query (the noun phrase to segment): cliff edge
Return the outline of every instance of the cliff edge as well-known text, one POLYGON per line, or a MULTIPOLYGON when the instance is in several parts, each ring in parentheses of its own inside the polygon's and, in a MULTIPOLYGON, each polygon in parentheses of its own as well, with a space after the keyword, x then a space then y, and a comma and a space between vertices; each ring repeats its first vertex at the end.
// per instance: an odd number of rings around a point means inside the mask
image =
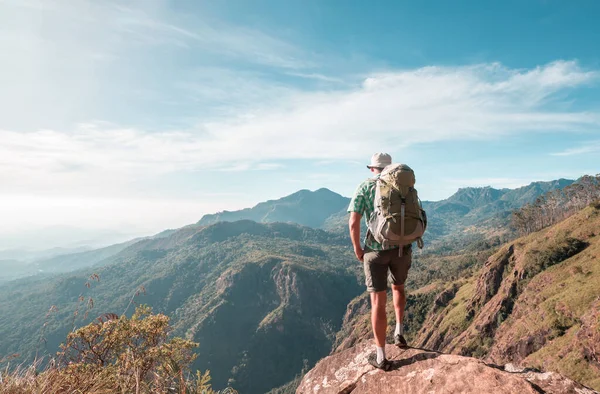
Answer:
POLYGON ((310 394, 411 393, 476 393, 537 394, 541 393, 556 394, 570 393, 579 394, 588 394, 599 393, 557 373, 515 369, 511 364, 499 367, 474 358, 435 352, 424 349, 412 348, 404 350, 388 344, 386 350, 387 357, 393 362, 392 370, 387 372, 372 367, 366 359, 374 349, 371 341, 364 341, 351 348, 324 358, 311 370, 305 375, 297 390, 296 394, 310 394))

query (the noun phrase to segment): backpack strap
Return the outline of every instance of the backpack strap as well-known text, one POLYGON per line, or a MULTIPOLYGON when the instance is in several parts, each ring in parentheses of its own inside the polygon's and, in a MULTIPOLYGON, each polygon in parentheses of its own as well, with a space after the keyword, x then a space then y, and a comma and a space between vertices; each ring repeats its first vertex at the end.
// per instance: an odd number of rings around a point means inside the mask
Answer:
POLYGON ((406 199, 402 198, 400 220, 401 220, 400 225, 401 229, 400 236, 403 240, 404 239, 405 231, 405 209, 406 205, 405 200, 406 199))

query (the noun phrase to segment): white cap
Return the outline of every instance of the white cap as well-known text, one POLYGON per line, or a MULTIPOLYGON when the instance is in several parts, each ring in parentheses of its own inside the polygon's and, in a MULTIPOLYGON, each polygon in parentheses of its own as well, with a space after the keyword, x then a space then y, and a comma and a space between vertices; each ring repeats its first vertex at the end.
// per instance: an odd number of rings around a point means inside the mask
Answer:
POLYGON ((372 156, 370 165, 367 165, 367 168, 384 168, 392 163, 392 159, 390 155, 386 153, 376 153, 372 156))

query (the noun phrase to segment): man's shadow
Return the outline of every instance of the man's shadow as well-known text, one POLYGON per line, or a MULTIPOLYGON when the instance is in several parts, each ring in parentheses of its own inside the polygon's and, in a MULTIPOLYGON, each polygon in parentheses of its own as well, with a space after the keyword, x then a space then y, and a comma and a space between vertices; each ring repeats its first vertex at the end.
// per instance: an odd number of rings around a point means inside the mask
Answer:
POLYGON ((402 350, 416 349, 424 351, 423 353, 419 353, 407 358, 402 359, 398 360, 391 360, 391 366, 389 370, 396 370, 400 368, 420 361, 424 361, 429 359, 433 359, 443 354, 429 349, 420 348, 416 347, 407 347, 402 350))

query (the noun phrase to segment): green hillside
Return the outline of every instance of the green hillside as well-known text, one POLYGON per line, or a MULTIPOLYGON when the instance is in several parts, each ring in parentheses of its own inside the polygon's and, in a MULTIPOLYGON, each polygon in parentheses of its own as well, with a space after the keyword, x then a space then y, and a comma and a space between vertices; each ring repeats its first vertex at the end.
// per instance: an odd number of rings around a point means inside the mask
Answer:
POLYGON ((150 304, 157 313, 163 313, 171 317, 176 334, 200 343, 199 356, 192 368, 211 371, 214 387, 225 387, 229 381, 242 393, 261 393, 290 381, 306 364, 311 365, 329 352, 348 302, 363 290, 357 279, 360 268, 351 255, 346 238, 310 228, 286 224, 259 224, 248 220, 177 232, 166 238, 143 240, 127 248, 112 259, 111 263, 95 271, 99 276, 99 282, 87 280, 91 271, 80 271, 67 276, 40 279, 32 278, 14 282, 0 287, 0 355, 21 354, 20 360, 30 360, 38 352, 53 353, 74 324, 78 326, 105 312, 122 314, 131 302, 150 304), (92 298, 94 308, 84 317, 92 298), (46 314, 53 304, 57 311, 46 314), (74 319, 73 314, 78 308, 78 316, 74 319))

